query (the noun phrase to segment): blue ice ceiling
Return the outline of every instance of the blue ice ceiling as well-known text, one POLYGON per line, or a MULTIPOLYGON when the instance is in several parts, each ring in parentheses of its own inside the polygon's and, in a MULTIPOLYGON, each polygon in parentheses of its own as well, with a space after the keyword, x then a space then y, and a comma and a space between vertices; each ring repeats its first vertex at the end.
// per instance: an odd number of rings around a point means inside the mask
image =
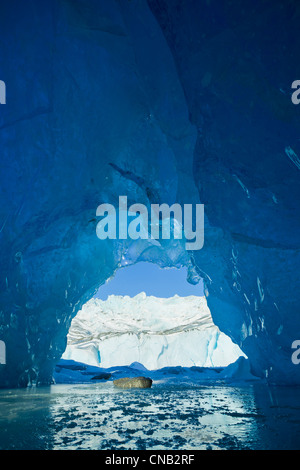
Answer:
POLYGON ((300 78, 299 43, 300 8, 297 1, 245 0, 242 5, 230 1, 162 0, 51 0, 23 2, 12 0, 0 6, 0 79, 6 82, 7 104, 0 107, 1 171, 0 241, 1 257, 0 297, 0 339, 6 342, 7 365, 0 369, 0 386, 26 386, 29 382, 50 383, 54 365, 65 349, 67 332, 77 311, 124 262, 150 261, 162 267, 186 267, 189 281, 194 284, 203 279, 208 303, 215 323, 240 346, 249 358, 254 373, 273 382, 300 383, 300 371, 291 361, 291 343, 300 337, 299 304, 299 157, 299 109, 290 100, 292 82, 300 78), (206 218, 204 249, 188 253, 179 240, 166 240, 159 246, 146 241, 100 241, 96 236, 95 208, 102 203, 116 203, 124 193, 132 203, 204 203, 206 218))

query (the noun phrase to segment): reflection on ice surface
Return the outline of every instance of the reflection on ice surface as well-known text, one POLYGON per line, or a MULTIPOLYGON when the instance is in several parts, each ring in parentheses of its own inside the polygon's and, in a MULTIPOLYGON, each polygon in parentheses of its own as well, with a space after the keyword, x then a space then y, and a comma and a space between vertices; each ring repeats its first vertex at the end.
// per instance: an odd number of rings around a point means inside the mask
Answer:
POLYGON ((26 390, 0 391, 0 449, 7 449, 142 449, 185 449, 299 449, 300 409, 294 388, 272 388, 262 383, 235 386, 220 384, 199 386, 155 384, 151 390, 116 390, 110 382, 102 384, 97 383, 91 384, 57 385, 47 388, 26 390))

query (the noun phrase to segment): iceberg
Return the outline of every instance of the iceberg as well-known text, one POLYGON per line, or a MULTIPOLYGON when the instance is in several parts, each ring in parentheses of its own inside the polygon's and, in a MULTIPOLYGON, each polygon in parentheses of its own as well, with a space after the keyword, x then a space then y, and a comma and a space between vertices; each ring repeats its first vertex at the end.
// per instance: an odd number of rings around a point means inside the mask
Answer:
POLYGON ((205 298, 196 296, 180 297, 176 295, 170 298, 159 298, 141 293, 134 297, 110 295, 106 301, 95 298, 86 303, 73 320, 68 335, 68 344, 62 358, 104 368, 108 368, 116 366, 127 366, 138 363, 147 369, 152 370, 175 366, 190 367, 194 366, 205 367, 224 367, 234 362, 241 356, 245 356, 237 345, 214 325, 205 298))

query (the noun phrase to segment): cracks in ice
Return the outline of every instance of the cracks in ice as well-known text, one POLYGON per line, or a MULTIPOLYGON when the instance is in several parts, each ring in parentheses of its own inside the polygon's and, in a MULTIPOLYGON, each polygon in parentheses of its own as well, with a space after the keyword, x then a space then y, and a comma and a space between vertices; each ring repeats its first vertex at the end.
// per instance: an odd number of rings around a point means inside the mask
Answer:
POLYGON ((284 250, 299 249, 300 245, 289 245, 289 246, 267 239, 260 239, 253 237, 248 236, 243 234, 234 232, 230 232, 233 240, 251 245, 259 246, 263 248, 267 248, 284 250))
POLYGON ((243 183, 237 176, 238 175, 233 174, 232 176, 238 183, 242 188, 246 194, 248 199, 249 197, 250 199, 250 194, 248 189, 247 188, 243 183))
POLYGON ((11 122, 9 122, 0 126, 0 130, 2 130, 8 127, 10 127, 20 122, 30 120, 35 118, 39 116, 51 114, 53 111, 52 107, 40 107, 33 111, 24 115, 21 117, 11 122))
POLYGON ((264 291, 260 280, 258 276, 257 278, 257 284, 260 297, 261 303, 264 301, 264 291))
POLYGON ((120 175, 129 180, 135 183, 143 190, 145 190, 148 200, 154 203, 158 201, 158 197, 152 189, 148 186, 146 181, 144 178, 137 175, 129 170, 125 170, 113 163, 109 163, 110 166, 117 171, 120 175))
POLYGON ((290 146, 288 146, 285 148, 285 152, 288 157, 296 167, 300 170, 300 160, 298 156, 290 146))

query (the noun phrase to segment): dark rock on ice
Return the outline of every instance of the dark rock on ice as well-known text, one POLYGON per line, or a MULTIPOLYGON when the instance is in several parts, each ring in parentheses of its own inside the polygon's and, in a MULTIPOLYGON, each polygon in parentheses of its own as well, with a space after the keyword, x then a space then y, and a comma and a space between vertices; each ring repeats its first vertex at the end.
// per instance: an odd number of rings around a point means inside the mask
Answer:
POLYGON ((140 376, 142 377, 135 377, 131 378, 127 377, 115 380, 113 382, 116 387, 124 389, 139 388, 151 388, 152 384, 152 380, 150 378, 144 377, 140 376))

